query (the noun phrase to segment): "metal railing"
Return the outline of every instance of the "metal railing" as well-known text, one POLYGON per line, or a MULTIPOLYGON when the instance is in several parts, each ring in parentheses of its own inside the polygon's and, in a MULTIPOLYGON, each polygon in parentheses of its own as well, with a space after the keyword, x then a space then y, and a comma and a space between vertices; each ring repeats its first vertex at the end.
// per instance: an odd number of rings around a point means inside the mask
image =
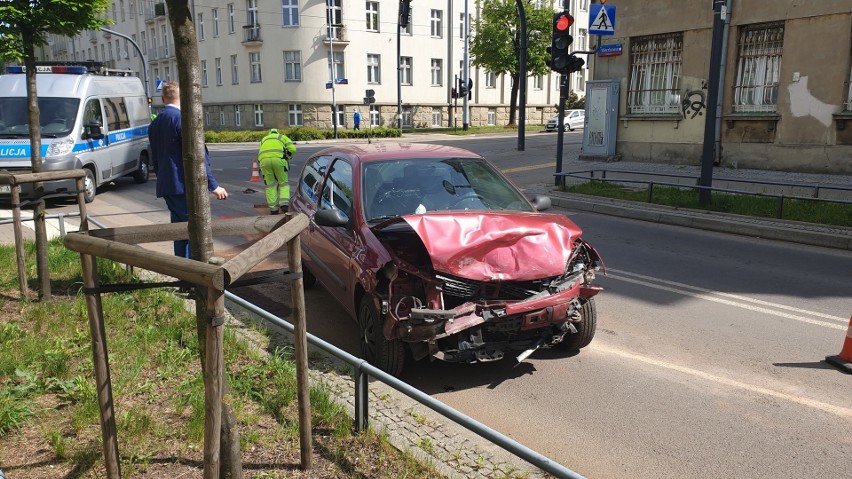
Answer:
MULTIPOLYGON (((584 477, 547 457, 515 441, 424 393, 408 384, 382 371, 361 358, 356 357, 309 333, 306 338, 309 344, 317 347, 352 366, 354 371, 355 389, 355 431, 363 431, 367 426, 369 398, 368 393, 368 379, 371 377, 395 389, 416 401, 533 465, 559 478, 578 479, 584 477)), ((290 333, 294 333, 294 325, 274 315, 226 290, 225 297, 242 307, 290 333)))
MULTIPOLYGON (((58 224, 59 236, 63 238, 66 234, 65 227, 65 218, 74 217, 80 217, 80 212, 73 212, 71 213, 64 213, 48 214, 44 216, 46 220, 58 219, 58 224)), ((102 229, 107 228, 107 227, 90 216, 88 222, 102 229)), ((11 224, 15 222, 14 218, 0 218, 0 225, 11 224)), ((33 221, 33 218, 22 218, 21 221, 33 221)))
POLYGON ((647 202, 653 202, 654 185, 681 188, 688 188, 696 190, 708 190, 717 192, 777 198, 776 217, 780 219, 783 215, 784 200, 814 201, 819 202, 842 204, 852 204, 850 200, 824 198, 819 196, 821 190, 828 190, 852 192, 852 187, 833 185, 772 181, 715 177, 712 181, 719 182, 725 182, 794 188, 809 189, 813 191, 812 196, 786 195, 782 192, 777 194, 737 189, 703 186, 698 184, 700 178, 692 175, 626 170, 591 169, 557 173, 553 176, 562 177, 569 177, 597 181, 634 184, 644 184, 648 186, 647 202), (627 178, 607 178, 607 173, 614 174, 639 175, 686 179, 695 180, 695 184, 690 184, 627 178), (602 173, 599 177, 595 177, 596 172, 602 173))

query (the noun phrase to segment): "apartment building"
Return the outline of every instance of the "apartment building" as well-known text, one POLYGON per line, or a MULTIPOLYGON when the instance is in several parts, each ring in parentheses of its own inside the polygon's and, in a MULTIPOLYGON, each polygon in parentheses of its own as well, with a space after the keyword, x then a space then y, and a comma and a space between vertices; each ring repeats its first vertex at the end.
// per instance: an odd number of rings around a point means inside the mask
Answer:
POLYGON ((618 0, 615 35, 603 42, 620 55, 598 56, 593 63, 594 80, 616 80, 620 83, 616 152, 623 160, 700 164, 705 121, 719 121, 719 163, 723 166, 825 173, 852 174, 852 3, 848 0, 793 1, 789 0, 728 0, 725 17, 729 23, 722 52, 721 103, 718 120, 706 117, 713 17, 711 0, 618 0))
MULTIPOLYGON (((411 2, 411 21, 399 37, 399 62, 397 66, 397 38, 398 0, 195 0, 190 2, 198 39, 206 129, 253 129, 300 126, 332 128, 334 105, 339 126, 350 127, 356 108, 372 126, 397 126, 397 84, 401 84, 402 122, 404 128, 462 127, 462 101, 451 98, 451 90, 462 75, 464 54, 464 13, 467 6, 471 26, 481 8, 481 0, 440 0, 411 2), (375 104, 364 104, 367 89, 375 92, 375 104)), ((114 0, 108 14, 114 23, 108 29, 127 35, 145 53, 144 62, 129 41, 102 31, 91 31, 71 39, 55 37, 42 54, 45 59, 106 61, 114 68, 131 70, 144 79, 141 69, 145 63, 155 108, 161 104, 155 92, 158 81, 177 80, 177 64, 167 8, 162 0, 114 0)), ((472 126, 508 124, 512 79, 470 65, 470 77, 473 82, 468 121, 472 126)), ((554 113, 559 96, 558 75, 552 73, 528 78, 526 118, 527 123, 544 123, 554 113)), ((582 50, 588 46, 588 0, 573 1, 575 49, 582 50)), ((572 74, 571 87, 582 97, 587 73, 572 74)), ((561 9, 562 0, 548 0, 538 3, 561 9)))

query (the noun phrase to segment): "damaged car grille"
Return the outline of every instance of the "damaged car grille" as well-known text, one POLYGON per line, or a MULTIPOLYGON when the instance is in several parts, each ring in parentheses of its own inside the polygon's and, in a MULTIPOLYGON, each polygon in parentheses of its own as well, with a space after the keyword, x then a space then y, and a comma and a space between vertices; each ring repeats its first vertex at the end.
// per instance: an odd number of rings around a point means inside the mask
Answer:
POLYGON ((542 280, 515 282, 509 281, 481 282, 445 275, 436 275, 436 279, 442 283, 442 292, 446 295, 464 299, 474 298, 492 300, 522 300, 534 295, 543 290, 545 285, 550 284, 551 278, 542 280))

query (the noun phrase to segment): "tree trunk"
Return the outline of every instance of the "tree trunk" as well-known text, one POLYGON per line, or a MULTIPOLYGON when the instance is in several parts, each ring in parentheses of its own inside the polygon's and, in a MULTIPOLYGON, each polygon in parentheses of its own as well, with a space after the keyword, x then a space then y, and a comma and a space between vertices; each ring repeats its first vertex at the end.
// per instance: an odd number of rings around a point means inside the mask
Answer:
MULTIPOLYGON (((192 259, 206 263, 210 261, 213 251, 210 207, 204 154, 203 115, 198 49, 191 11, 187 0, 167 0, 168 13, 175 41, 175 50, 179 74, 183 154, 188 217, 189 240, 192 259)), ((222 418, 220 434, 221 452, 219 475, 223 477, 242 478, 242 468, 239 447, 239 436, 234 413, 230 404, 228 388, 226 382, 223 386, 222 418)), ((202 370, 206 371, 206 333, 209 321, 206 293, 199 291, 196 297, 196 318, 202 370)))
POLYGON ((510 108, 509 125, 515 125, 517 116, 516 113, 518 98, 519 87, 520 85, 518 80, 519 74, 518 72, 513 72, 511 76, 512 83, 511 87, 510 104, 510 108))
MULTIPOLYGON (((25 30, 22 34, 27 93, 28 121, 30 134, 31 168, 33 173, 42 173, 40 114, 38 106, 34 44, 34 38, 25 30)), ((45 203, 41 196, 44 191, 43 182, 35 182, 33 186, 33 196, 36 200, 33 215, 36 244, 37 275, 39 286, 39 299, 50 299, 52 295, 48 267, 48 244, 45 222, 45 203)))

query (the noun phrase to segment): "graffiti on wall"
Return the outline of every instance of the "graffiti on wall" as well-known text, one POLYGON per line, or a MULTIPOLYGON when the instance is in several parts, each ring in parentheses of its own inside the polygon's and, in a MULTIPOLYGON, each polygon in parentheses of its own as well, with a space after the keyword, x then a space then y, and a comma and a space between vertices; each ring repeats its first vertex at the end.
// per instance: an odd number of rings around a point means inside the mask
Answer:
POLYGON ((706 96, 703 90, 692 90, 685 92, 682 102, 682 110, 685 118, 693 119, 697 116, 701 116, 706 108, 706 96))

